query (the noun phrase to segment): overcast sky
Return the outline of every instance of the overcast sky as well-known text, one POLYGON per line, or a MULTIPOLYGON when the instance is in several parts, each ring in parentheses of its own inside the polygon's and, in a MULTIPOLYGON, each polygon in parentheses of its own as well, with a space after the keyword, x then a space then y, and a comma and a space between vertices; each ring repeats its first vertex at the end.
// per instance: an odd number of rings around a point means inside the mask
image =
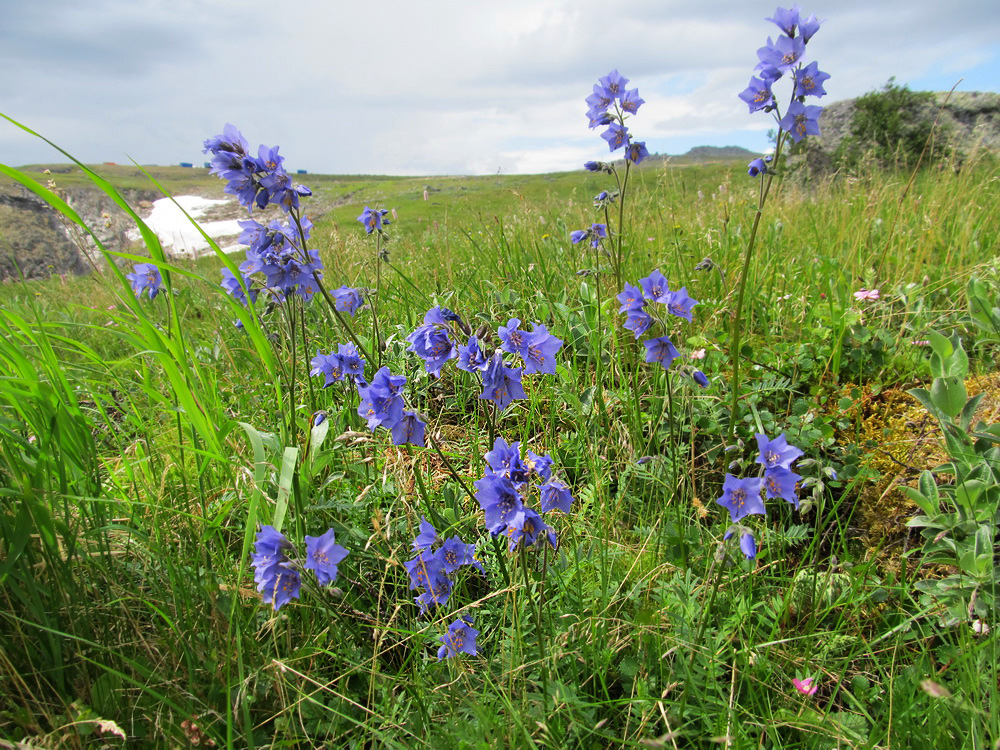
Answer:
MULTIPOLYGON (((647 102, 632 121, 632 132, 653 152, 680 154, 697 145, 739 145, 763 151, 772 122, 762 112, 751 116, 736 94, 747 86, 759 48, 778 28, 764 20, 775 12, 773 1, 605 0, 386 0, 373 4, 338 0, 169 0, 0 0, 0 110, 50 138, 84 162, 204 163, 200 144, 232 121, 252 144, 280 145, 286 168, 325 173, 450 174, 531 173, 572 169, 609 153, 599 131, 587 129, 585 98, 598 78, 616 67, 647 102)), ((807 57, 831 75, 822 104, 866 93, 893 76, 915 89, 947 90, 963 77, 959 90, 1000 91, 1000 15, 995 0, 829 0, 802 5, 805 12, 828 20, 809 44, 807 57)), ((1 121, 0 162, 14 165, 65 160, 48 146, 1 121)))

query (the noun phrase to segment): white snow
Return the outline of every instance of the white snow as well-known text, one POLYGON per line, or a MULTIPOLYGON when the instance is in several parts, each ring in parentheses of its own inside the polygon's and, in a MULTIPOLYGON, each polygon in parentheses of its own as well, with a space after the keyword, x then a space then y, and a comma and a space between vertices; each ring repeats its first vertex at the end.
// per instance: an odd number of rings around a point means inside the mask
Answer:
MULTIPOLYGON (((208 248, 208 244, 192 221, 204 215, 207 210, 215 206, 232 203, 225 199, 217 200, 204 198, 199 196, 185 195, 154 200, 152 213, 143 220, 158 237, 166 253, 173 256, 197 257, 208 248), (185 215, 185 210, 190 217, 185 215)), ((198 222, 198 226, 212 238, 229 237, 240 234, 242 230, 237 220, 198 222)), ((244 250, 245 246, 232 244, 222 248, 226 253, 244 250)), ((139 239, 140 235, 136 229, 129 232, 131 239, 139 239)))

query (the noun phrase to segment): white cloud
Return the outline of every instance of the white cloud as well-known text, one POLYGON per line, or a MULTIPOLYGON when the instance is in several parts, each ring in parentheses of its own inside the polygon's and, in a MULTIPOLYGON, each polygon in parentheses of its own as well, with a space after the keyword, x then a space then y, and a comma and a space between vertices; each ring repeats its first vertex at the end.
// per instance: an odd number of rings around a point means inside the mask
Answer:
MULTIPOLYGON (((7 113, 29 124, 86 161, 125 161, 127 154, 146 164, 201 160, 200 142, 232 121, 254 142, 280 143, 290 165, 315 171, 417 174, 539 170, 607 154, 598 132, 586 130, 583 101, 597 77, 617 66, 648 101, 634 122, 634 133, 654 151, 667 151, 682 143, 761 144, 760 133, 772 126, 763 115, 751 116, 735 96, 748 82, 758 47, 778 30, 763 20, 775 6, 724 0, 708 5, 672 0, 622 0, 612 7, 597 0, 511 0, 490 5, 457 0, 420 3, 386 0, 375 9, 358 3, 301 0, 287 9, 261 0, 159 3, 152 0, 97 0, 84 6, 65 0, 14 4, 0 30, 0 61, 10 73, 0 80, 0 98, 7 113)), ((976 68, 978 78, 1000 86, 997 70, 989 71, 1000 27, 991 3, 966 0, 943 6, 930 0, 841 0, 835 7, 807 6, 828 21, 809 46, 830 78, 829 101, 870 91, 894 74, 902 82, 934 74, 961 76, 976 68)), ((5 126, 0 129, 0 149, 12 163, 61 159, 46 146, 5 126)))

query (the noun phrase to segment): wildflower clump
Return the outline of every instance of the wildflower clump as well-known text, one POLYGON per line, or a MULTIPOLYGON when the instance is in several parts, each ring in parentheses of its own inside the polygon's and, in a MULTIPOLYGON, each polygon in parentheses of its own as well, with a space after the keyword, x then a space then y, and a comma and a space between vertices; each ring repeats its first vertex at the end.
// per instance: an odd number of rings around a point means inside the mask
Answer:
MULTIPOLYGON (((750 114, 761 111, 772 114, 779 129, 778 151, 787 133, 796 144, 809 135, 819 135, 819 117, 824 107, 807 103, 807 97, 819 98, 827 94, 823 85, 830 75, 818 69, 818 62, 804 63, 806 46, 824 21, 817 20, 814 14, 806 18, 797 5, 789 9, 777 8, 773 18, 764 19, 775 24, 783 33, 775 39, 768 37, 766 45, 757 50, 758 61, 748 85, 738 96, 748 107, 750 114), (791 82, 790 95, 783 114, 773 88, 782 77, 791 82)), ((769 172, 770 160, 758 159, 749 162, 748 173, 752 178, 769 172)))
POLYGON ((457 335, 469 330, 463 323, 460 316, 447 308, 436 306, 425 314, 423 324, 406 337, 410 344, 409 350, 424 360, 426 372, 439 378, 448 360, 457 359, 457 368, 475 375, 484 387, 479 399, 492 400, 502 412, 514 400, 527 398, 522 385, 522 375, 527 374, 556 374, 556 356, 564 342, 551 334, 544 324, 533 324, 530 332, 523 330, 519 318, 510 318, 505 326, 499 326, 497 334, 500 340, 500 348, 488 355, 482 348, 482 341, 475 335, 471 335, 465 345, 459 345, 457 335), (524 366, 519 368, 504 358, 504 353, 519 356, 524 366))
MULTIPOLYGON (((647 363, 659 363, 666 371, 681 354, 666 333, 668 319, 662 316, 661 312, 692 322, 692 310, 699 302, 690 297, 685 286, 672 291, 665 276, 657 269, 641 280, 638 287, 625 282, 623 291, 616 296, 621 305, 619 312, 627 315, 623 326, 638 339, 656 324, 664 331, 664 335, 648 339, 644 343, 647 363), (664 307, 651 306, 650 302, 664 307)), ((684 366, 681 371, 704 389, 709 383, 704 373, 689 366, 684 366)))
POLYGON ((307 301, 320 291, 323 265, 317 251, 308 249, 307 244, 313 224, 300 210, 300 199, 313 195, 305 185, 294 184, 284 167, 284 157, 278 154, 279 147, 258 146, 257 156, 252 155, 247 141, 234 125, 225 124, 222 134, 206 139, 203 152, 212 154, 211 171, 227 182, 224 191, 235 196, 249 212, 276 204, 285 214, 284 218, 263 224, 253 219, 239 221, 242 232, 237 241, 247 247, 245 261, 239 265, 239 278, 229 269, 222 269, 222 288, 243 305, 255 303, 260 292, 264 290, 278 303, 295 294, 307 301), (258 285, 257 275, 263 276, 258 285))
POLYGON ((457 536, 452 536, 436 547, 440 540, 435 527, 422 516, 420 522, 420 532, 413 541, 412 547, 416 554, 414 558, 403 564, 409 575, 411 590, 423 590, 415 599, 422 613, 447 602, 454 587, 454 576, 463 566, 472 566, 483 572, 483 567, 475 557, 475 544, 466 544, 457 536))
POLYGON ((403 375, 393 376, 388 367, 384 366, 377 371, 370 384, 357 383, 357 389, 361 400, 357 410, 358 415, 365 419, 369 428, 373 431, 380 426, 391 431, 393 443, 397 445, 410 444, 423 446, 425 437, 425 424, 414 411, 406 410, 402 394, 402 390, 407 380, 403 375))
POLYGON ((258 530, 251 564, 255 571, 254 579, 263 602, 272 604, 275 612, 293 599, 299 598, 301 583, 301 567, 314 571, 319 584, 324 586, 332 584, 338 578, 338 564, 349 554, 345 548, 335 543, 334 529, 330 529, 320 537, 305 536, 307 553, 304 564, 290 556, 295 553, 294 545, 280 532, 272 526, 266 524, 258 530))
POLYGON ((726 531, 723 541, 728 541, 738 534, 740 539, 740 548, 748 559, 755 559, 757 550, 755 537, 750 529, 741 523, 749 515, 766 515, 765 503, 761 495, 763 491, 767 499, 782 498, 798 509, 798 483, 803 477, 791 470, 791 464, 804 454, 798 447, 788 444, 784 433, 772 440, 760 432, 754 436, 757 441, 759 452, 754 462, 763 466, 763 475, 741 479, 729 473, 725 475, 722 495, 715 501, 730 512, 732 525, 726 531))
POLYGON ((568 514, 573 500, 568 488, 564 483, 552 477, 552 457, 547 454, 542 456, 528 450, 522 460, 519 441, 509 444, 498 436, 491 451, 485 454, 487 469, 484 476, 475 483, 477 500, 484 513, 484 524, 493 537, 504 535, 509 539, 509 550, 513 551, 520 546, 531 547, 544 539, 554 549, 557 545, 555 532, 542 519, 538 512, 525 505, 525 495, 537 489, 541 513, 547 513, 556 510, 568 514), (533 484, 532 478, 541 482, 533 484))

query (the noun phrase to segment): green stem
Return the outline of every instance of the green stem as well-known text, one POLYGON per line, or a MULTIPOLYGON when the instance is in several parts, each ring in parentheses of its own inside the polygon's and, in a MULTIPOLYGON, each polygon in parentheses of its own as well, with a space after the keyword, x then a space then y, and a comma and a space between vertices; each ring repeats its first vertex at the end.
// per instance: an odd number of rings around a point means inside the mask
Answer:
MULTIPOLYGON (((323 283, 318 271, 314 270, 313 277, 325 301, 338 323, 358 349, 367 362, 374 362, 368 350, 355 335, 351 326, 336 307, 336 303, 331 296, 323 283)), ((305 237, 298 211, 293 210, 291 214, 296 226, 301 245, 300 251, 305 259, 309 260, 305 237)))
POLYGON ((382 365, 382 346, 378 322, 377 306, 381 291, 381 260, 382 250, 381 248, 383 236, 380 230, 376 240, 376 288, 374 298, 371 304, 372 313, 373 345, 376 351, 377 363, 376 369, 380 369, 382 365))
MULTIPOLYGON (((744 261, 739 284, 736 311, 732 326, 731 343, 732 378, 730 386, 732 396, 731 403, 730 423, 732 437, 736 436, 739 419, 738 404, 740 393, 739 375, 742 326, 742 312, 746 286, 762 212, 774 178, 773 172, 769 171, 760 186, 758 205, 744 257, 744 261)), ((773 164, 777 165, 786 134, 779 130, 773 164)))

